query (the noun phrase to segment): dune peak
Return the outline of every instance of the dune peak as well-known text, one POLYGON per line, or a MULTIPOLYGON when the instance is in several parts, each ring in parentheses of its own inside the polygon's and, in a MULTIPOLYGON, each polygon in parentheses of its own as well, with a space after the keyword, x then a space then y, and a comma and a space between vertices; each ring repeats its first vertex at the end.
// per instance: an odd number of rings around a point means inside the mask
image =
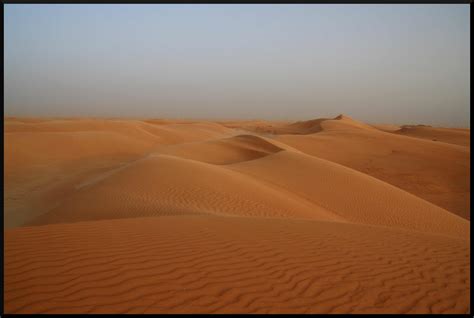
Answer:
POLYGON ((352 118, 344 114, 340 114, 333 119, 337 120, 353 120, 352 118))

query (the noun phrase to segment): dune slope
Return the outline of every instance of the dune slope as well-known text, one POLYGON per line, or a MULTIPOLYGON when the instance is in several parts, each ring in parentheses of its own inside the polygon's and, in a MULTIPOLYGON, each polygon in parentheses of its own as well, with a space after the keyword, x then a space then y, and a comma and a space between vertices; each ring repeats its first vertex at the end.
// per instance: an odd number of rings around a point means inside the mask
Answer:
POLYGON ((301 220, 203 216, 174 216, 163 218, 144 218, 87 222, 36 227, 26 227, 8 231, 5 236, 5 312, 10 313, 308 313, 467 313, 469 304, 469 241, 446 237, 392 229, 340 223, 301 220))
POLYGON ((275 139, 307 154, 346 166, 384 181, 422 198, 464 218, 470 219, 470 183, 469 179, 470 167, 470 148, 441 142, 430 141, 381 131, 374 128, 368 129, 339 120, 322 121, 321 126, 325 127, 318 133, 306 135, 294 135, 288 134, 278 135, 275 139))
POLYGON ((372 224, 406 228, 422 231, 465 237, 469 235, 469 222, 447 211, 391 185, 369 176, 337 164, 307 155, 286 151, 259 159, 232 165, 232 169, 251 175, 258 179, 267 181, 289 190, 330 211, 348 221, 367 224, 372 224))
POLYGON ((277 188, 266 185, 250 177, 222 167, 166 155, 151 155, 106 175, 101 179, 96 179, 80 188, 75 193, 49 212, 27 224, 36 224, 65 223, 89 220, 150 216, 157 216, 181 214, 211 214, 278 217, 296 217, 339 220, 338 216, 304 200, 288 191, 281 191, 277 188))
POLYGON ((184 142, 193 142, 225 137, 231 135, 230 129, 214 123, 198 123, 186 124, 172 123, 163 127, 135 120, 62 119, 41 120, 6 118, 4 122, 4 189, 5 211, 4 224, 8 228, 22 225, 57 205, 59 198, 67 197, 75 192, 75 186, 94 175, 125 165, 144 156, 161 147, 184 142))

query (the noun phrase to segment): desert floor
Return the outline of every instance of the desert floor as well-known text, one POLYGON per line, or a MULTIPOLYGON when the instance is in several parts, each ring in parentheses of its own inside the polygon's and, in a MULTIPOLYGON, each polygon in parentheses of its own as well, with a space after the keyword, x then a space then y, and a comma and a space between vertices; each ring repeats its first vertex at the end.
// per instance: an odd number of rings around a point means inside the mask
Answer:
POLYGON ((335 118, 295 122, 247 121, 204 121, 153 119, 36 118, 4 118, 4 308, 6 313, 468 313, 470 296, 470 129, 438 128, 420 125, 370 125, 340 114, 335 118))

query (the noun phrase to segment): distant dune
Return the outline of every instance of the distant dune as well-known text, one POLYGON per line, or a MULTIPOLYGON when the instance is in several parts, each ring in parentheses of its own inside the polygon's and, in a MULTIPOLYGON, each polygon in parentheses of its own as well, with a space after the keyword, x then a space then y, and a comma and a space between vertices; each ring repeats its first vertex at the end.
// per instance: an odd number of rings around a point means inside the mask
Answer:
POLYGON ((470 294, 470 130, 413 125, 370 125, 345 115, 296 122, 248 121, 212 121, 157 119, 31 118, 5 117, 4 122, 4 281, 4 307, 6 313, 469 313, 470 294))
POLYGON ((443 128, 435 128, 427 126, 402 126, 401 129, 395 132, 402 135, 425 139, 435 141, 444 142, 457 145, 466 146, 470 146, 470 130, 455 129, 443 128))

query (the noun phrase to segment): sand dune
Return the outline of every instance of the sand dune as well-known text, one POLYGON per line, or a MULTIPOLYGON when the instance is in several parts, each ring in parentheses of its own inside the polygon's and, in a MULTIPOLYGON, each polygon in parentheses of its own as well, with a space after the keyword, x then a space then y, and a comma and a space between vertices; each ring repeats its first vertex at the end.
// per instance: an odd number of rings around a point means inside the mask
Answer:
POLYGON ((78 120, 74 121, 55 120, 51 121, 29 124, 6 121, 4 130, 5 152, 5 167, 7 172, 11 174, 21 174, 23 169, 38 166, 63 164, 67 162, 78 162, 82 160, 107 156, 130 158, 134 158, 160 146, 193 141, 206 140, 211 138, 224 137, 230 134, 229 130, 217 124, 207 123, 185 125, 181 124, 173 124, 162 127, 134 121, 78 120))
POLYGON ((317 206, 308 203, 289 192, 283 192, 259 182, 247 176, 216 166, 166 155, 158 155, 145 158, 138 161, 78 190, 74 195, 68 198, 52 211, 34 220, 31 224, 64 223, 91 220, 149 216, 192 214, 208 214, 279 217, 300 217, 320 219, 339 219, 338 217, 317 206), (90 202, 96 202, 91 207, 90 202))
POLYGON ((14 229, 5 233, 5 311, 9 313, 364 313, 467 313, 469 304, 470 246, 468 241, 416 232, 333 222, 281 219, 201 216, 177 216, 161 218, 144 218, 88 222, 14 229))
MULTIPOLYGON (((55 191, 59 188, 68 187, 68 183, 83 176, 116 166, 140 156, 154 148, 152 143, 111 132, 99 132, 43 133, 21 132, 21 133, 4 133, 4 175, 5 225, 9 227, 19 225, 43 211, 43 201, 49 209, 57 197, 51 201, 47 191, 55 191)), ((60 191, 59 196, 65 195, 60 191)))
POLYGON ((233 169, 252 175, 258 179, 268 181, 303 197, 330 211, 348 221, 359 223, 389 226, 463 237, 469 236, 469 222, 449 212, 404 191, 367 175, 325 160, 301 154, 285 151, 256 160, 233 165, 233 169))
POLYGON ((48 213, 34 220, 31 224, 42 224, 72 222, 88 220, 121 218, 128 217, 194 214, 211 214, 289 217, 302 217, 322 219, 322 215, 335 219, 339 219, 325 210, 309 204, 290 193, 282 193, 243 175, 225 169, 199 162, 168 156, 160 155, 147 157, 119 170, 103 179, 80 189, 74 194, 48 213), (95 202, 92 208, 89 202, 95 202))
POLYGON ((190 123, 183 123, 175 122, 159 125, 153 123, 135 120, 109 120, 87 119, 77 119, 75 120, 53 120, 36 123, 24 122, 20 122, 12 120, 6 120, 4 127, 4 132, 72 132, 96 132, 100 131, 113 132, 130 137, 139 139, 143 141, 151 141, 166 144, 177 142, 185 142, 215 138, 231 131, 227 128, 218 124, 210 122, 190 123))
POLYGON ((288 134, 295 135, 303 135, 314 134, 322 131, 354 129, 377 130, 376 128, 356 120, 346 115, 341 114, 332 119, 326 118, 322 118, 304 121, 300 121, 292 123, 280 122, 271 124, 267 122, 256 121, 239 126, 235 123, 229 127, 235 128, 240 127, 240 128, 259 133, 268 133, 278 135, 284 135, 288 134))
MULTIPOLYGON (((451 213, 397 188, 366 175, 333 163, 299 153, 281 150, 272 155, 231 165, 231 170, 203 163, 165 155, 152 155, 105 175, 81 186, 76 193, 48 213, 28 224, 64 223, 91 220, 161 215, 190 214, 217 214, 245 216, 302 217, 312 219, 349 221, 359 223, 399 227, 466 238, 469 234, 469 223, 451 213), (342 192, 344 200, 339 199, 342 192)), ((255 142, 254 137, 243 136, 255 142)))
POLYGON ((138 159, 165 145, 211 139, 231 135, 229 129, 214 123, 202 123, 186 125, 174 123, 165 127, 160 127, 138 121, 85 119, 37 120, 29 119, 22 121, 13 118, 6 118, 4 128, 4 179, 5 185, 4 198, 7 203, 5 207, 5 225, 8 227, 20 225, 55 205, 58 198, 51 198, 53 192, 59 192, 59 196, 64 196, 73 192, 75 184, 95 173, 101 173, 138 159))
POLYGON ((321 132, 309 135, 279 135, 275 139, 287 144, 305 153, 321 158, 338 163, 372 176, 402 189, 450 211, 466 219, 470 219, 470 201, 469 197, 470 189, 469 179, 470 163, 470 148, 439 142, 435 142, 379 131, 374 128, 370 130, 341 122, 336 124, 332 119, 321 132))
POLYGON ((4 307, 6 313, 468 313, 470 294, 470 130, 421 126, 369 125, 345 115, 294 122, 257 120, 241 121, 211 121, 163 119, 29 118, 4 118, 4 248, 5 286, 4 307))
POLYGON ((406 125, 394 132, 401 135, 408 136, 425 139, 433 141, 444 142, 457 145, 464 146, 469 146, 470 142, 470 131, 466 130, 443 128, 437 128, 426 126, 421 125, 413 126, 408 126, 406 125))

